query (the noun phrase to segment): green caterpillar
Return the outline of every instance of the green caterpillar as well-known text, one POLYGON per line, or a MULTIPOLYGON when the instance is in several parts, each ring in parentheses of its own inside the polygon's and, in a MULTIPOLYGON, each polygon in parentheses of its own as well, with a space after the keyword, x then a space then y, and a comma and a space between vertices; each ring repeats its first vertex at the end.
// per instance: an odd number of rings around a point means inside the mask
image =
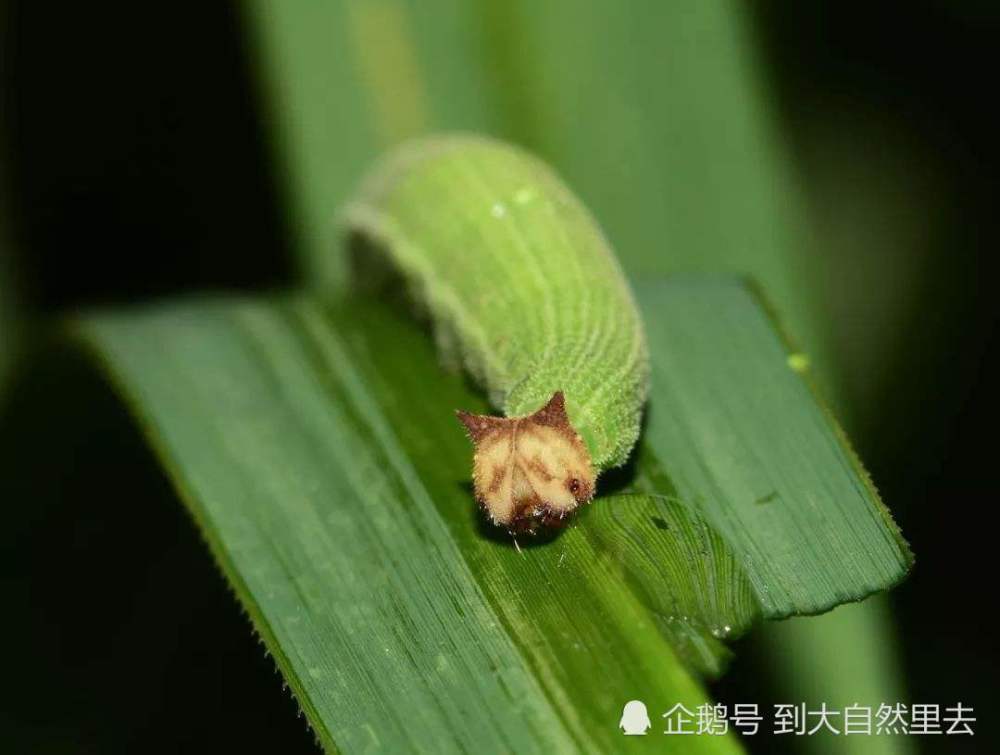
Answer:
POLYGON ((506 417, 490 417, 457 412, 475 445, 473 476, 477 500, 494 522, 516 532, 561 524, 578 505, 592 499, 597 473, 625 462, 638 437, 649 372, 647 347, 638 308, 611 248, 591 215, 550 168, 524 151, 493 140, 472 136, 439 136, 404 144, 379 163, 364 181, 358 196, 343 213, 349 230, 364 237, 382 249, 429 311, 444 358, 463 365, 506 417))

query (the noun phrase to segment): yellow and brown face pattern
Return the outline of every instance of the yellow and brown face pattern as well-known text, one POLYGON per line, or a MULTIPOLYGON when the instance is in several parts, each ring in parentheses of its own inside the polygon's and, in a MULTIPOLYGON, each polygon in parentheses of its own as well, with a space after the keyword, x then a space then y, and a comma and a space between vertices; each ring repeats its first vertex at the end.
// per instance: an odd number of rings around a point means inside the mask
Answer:
POLYGON ((546 405, 532 414, 520 417, 506 418, 457 412, 475 446, 473 478, 477 501, 494 523, 506 527, 512 532, 533 532, 541 527, 562 526, 578 505, 588 502, 594 494, 595 478, 589 454, 582 440, 570 423, 566 413, 563 392, 557 391, 546 405))

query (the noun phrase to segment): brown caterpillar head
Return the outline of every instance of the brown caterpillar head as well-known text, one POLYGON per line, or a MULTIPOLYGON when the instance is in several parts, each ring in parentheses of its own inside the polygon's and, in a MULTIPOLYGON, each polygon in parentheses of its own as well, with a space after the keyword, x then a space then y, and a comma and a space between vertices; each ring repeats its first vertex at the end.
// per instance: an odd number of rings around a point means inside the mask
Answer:
POLYGON ((494 523, 506 527, 512 532, 533 532, 541 527, 562 526, 577 506, 590 500, 594 495, 595 478, 589 454, 582 440, 568 420, 563 392, 557 391, 545 406, 532 414, 520 417, 506 418, 457 412, 458 417, 465 426, 474 445, 473 479, 477 501, 494 523))

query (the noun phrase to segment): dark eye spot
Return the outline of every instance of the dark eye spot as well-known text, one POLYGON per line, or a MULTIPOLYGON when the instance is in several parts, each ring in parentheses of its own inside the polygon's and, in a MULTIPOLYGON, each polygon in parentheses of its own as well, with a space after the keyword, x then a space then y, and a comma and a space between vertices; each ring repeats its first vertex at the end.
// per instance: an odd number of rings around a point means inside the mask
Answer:
POLYGON ((568 488, 571 493, 576 494, 580 491, 580 481, 576 478, 571 478, 568 482, 568 488))

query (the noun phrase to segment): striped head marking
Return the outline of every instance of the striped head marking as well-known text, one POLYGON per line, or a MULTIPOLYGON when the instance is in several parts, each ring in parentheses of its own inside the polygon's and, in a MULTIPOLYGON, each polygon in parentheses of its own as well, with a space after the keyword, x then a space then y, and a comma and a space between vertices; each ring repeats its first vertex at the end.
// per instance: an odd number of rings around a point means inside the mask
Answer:
POLYGON ((562 526, 577 506, 590 500, 594 493, 595 477, 589 454, 582 440, 570 423, 566 413, 563 393, 558 390, 544 407, 529 415, 507 418, 457 412, 457 416, 465 426, 474 445, 473 476, 476 499, 495 524, 507 527, 512 532, 533 532, 541 526, 562 526))

